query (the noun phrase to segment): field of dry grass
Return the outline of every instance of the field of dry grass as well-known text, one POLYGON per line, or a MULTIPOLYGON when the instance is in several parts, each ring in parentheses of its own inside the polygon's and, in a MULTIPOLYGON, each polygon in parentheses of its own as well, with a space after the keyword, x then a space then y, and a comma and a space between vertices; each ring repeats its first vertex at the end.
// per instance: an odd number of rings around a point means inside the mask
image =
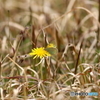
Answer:
POLYGON ((100 0, 0 0, 0 96, 1 100, 100 100, 100 22, 100 0), (50 56, 45 56, 41 58, 37 57, 35 59, 29 54, 33 49, 33 51, 38 49, 42 47, 46 52, 50 53, 50 56), (71 96, 70 94, 71 92, 82 93, 82 92, 86 93, 95 92, 99 95, 87 96, 71 96), (47 48, 47 44, 52 44, 56 47, 47 48))

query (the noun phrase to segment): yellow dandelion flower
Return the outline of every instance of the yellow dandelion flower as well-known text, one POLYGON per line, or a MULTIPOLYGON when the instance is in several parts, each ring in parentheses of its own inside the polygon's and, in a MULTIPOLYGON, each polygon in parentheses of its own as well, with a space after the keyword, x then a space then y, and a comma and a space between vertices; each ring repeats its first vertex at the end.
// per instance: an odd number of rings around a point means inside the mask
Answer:
POLYGON ((51 43, 49 44, 48 44, 46 48, 44 49, 52 55, 55 55, 57 53, 57 49, 55 45, 51 43))
POLYGON ((41 48, 36 48, 32 49, 32 52, 28 54, 35 57, 33 59, 40 57, 39 58, 41 59, 48 56, 52 56, 51 55, 50 53, 46 51, 44 47, 39 47, 41 48))
POLYGON ((47 45, 47 48, 55 48, 57 47, 53 44, 51 43, 47 45))

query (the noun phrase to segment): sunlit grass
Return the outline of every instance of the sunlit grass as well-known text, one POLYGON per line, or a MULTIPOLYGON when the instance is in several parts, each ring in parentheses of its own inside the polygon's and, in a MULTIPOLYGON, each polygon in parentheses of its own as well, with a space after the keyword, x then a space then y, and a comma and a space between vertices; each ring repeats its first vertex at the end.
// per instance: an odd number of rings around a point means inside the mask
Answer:
POLYGON ((100 47, 99 38, 99 20, 97 19, 99 10, 99 3, 95 0, 82 0, 84 1, 78 0, 18 0, 0 0, 0 16, 1 14, 0 21, 0 94, 1 100, 84 100, 99 100, 100 96, 100 54, 99 45, 100 47), (86 92, 88 93, 93 92, 97 92, 99 95, 97 96, 75 96, 71 97, 69 92, 86 92))

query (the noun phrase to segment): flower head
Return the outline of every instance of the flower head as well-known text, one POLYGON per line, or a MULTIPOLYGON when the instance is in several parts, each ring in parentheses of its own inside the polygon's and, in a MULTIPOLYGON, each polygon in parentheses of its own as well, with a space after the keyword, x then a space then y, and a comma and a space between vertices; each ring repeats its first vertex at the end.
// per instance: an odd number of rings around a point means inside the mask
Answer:
POLYGON ((36 48, 32 49, 32 52, 28 54, 35 57, 34 58, 34 59, 39 57, 41 59, 48 56, 52 56, 51 55, 50 53, 46 51, 44 47, 39 47, 41 48, 36 48))
POLYGON ((57 47, 53 44, 51 43, 47 45, 47 48, 55 48, 57 47))

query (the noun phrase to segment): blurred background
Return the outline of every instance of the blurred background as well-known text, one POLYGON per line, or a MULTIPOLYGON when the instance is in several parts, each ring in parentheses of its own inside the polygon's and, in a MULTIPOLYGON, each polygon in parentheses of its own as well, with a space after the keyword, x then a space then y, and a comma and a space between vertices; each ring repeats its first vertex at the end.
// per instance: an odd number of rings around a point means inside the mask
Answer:
POLYGON ((100 63, 99 65, 100 59, 100 27, 100 0, 0 0, 0 77, 2 81, 1 96, 3 99, 1 100, 31 100, 28 98, 38 98, 36 99, 30 99, 33 100, 84 100, 97 100, 98 97, 88 98, 90 97, 71 97, 67 94, 69 90, 71 92, 76 90, 82 91, 80 90, 91 92, 91 91, 100 92, 99 85, 100 87, 100 63), (53 51, 53 58, 51 58, 50 63, 47 59, 47 68, 46 70, 45 67, 41 73, 40 66, 36 67, 35 65, 39 62, 39 60, 35 61, 31 58, 27 57, 33 48, 40 47, 46 47, 48 43, 53 43, 56 47, 57 51, 53 51), (28 86, 28 88, 23 88, 27 90, 21 90, 15 92, 14 90, 19 88, 22 82, 23 83, 27 81, 19 80, 20 76, 25 75, 20 71, 13 66, 18 66, 19 64, 26 73, 26 76, 30 75, 31 77, 35 77, 39 81, 36 83, 34 83, 35 78, 33 81, 34 85, 30 82, 26 87, 28 86), (76 73, 84 76, 76 77, 75 83, 72 83, 72 79, 76 73), (40 80, 44 81, 45 79, 49 79, 42 84, 43 88, 38 84, 41 84, 40 80), (52 71, 48 75, 47 69, 48 69, 52 71), (32 70, 36 74, 31 74, 33 73, 27 70, 32 70), (60 89, 65 89, 63 93, 60 89), (54 89, 50 89, 50 87, 54 87, 54 89), (76 66, 83 66, 80 68, 76 66), (42 75, 46 76, 44 79, 42 75), (37 78, 36 75, 40 76, 37 78), (73 87, 68 87, 71 85, 73 87), (26 97, 27 94, 29 97, 26 97), (12 99, 9 98, 12 96, 12 99), (9 55, 9 59, 7 58, 9 55), (25 91, 29 91, 27 93, 25 91), (18 99, 23 98, 25 99, 18 99), (32 88, 35 87, 35 89, 32 88), (44 91, 43 89, 44 86, 44 91), (24 91, 24 95, 23 92, 24 91))

